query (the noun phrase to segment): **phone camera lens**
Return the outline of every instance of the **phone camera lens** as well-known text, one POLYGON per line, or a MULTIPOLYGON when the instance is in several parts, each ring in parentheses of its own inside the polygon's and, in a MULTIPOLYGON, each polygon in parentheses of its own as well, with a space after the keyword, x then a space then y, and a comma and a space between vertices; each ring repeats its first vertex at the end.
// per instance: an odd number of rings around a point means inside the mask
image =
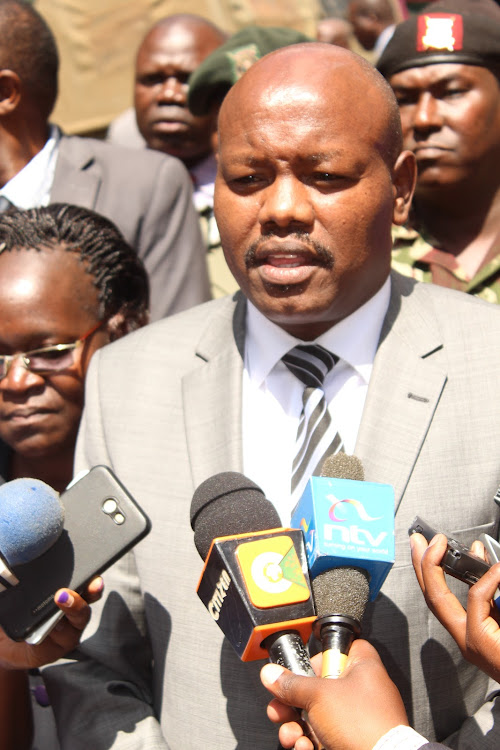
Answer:
POLYGON ((117 501, 112 498, 107 498, 103 503, 102 508, 103 512, 109 515, 111 515, 116 512, 118 506, 117 505, 117 501))

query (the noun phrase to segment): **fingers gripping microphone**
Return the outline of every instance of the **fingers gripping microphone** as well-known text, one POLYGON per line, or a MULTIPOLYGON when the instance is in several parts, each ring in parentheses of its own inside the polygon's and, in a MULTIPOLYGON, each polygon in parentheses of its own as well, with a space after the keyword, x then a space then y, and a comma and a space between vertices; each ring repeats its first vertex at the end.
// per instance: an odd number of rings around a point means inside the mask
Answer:
POLYGON ((280 528, 280 519, 274 507, 265 497, 259 487, 241 474, 226 472, 210 478, 200 485, 194 494, 191 507, 191 525, 195 533, 195 544, 205 564, 197 589, 198 595, 243 662, 267 658, 286 667, 297 674, 314 674, 304 644, 310 636, 315 616, 302 533, 298 530, 280 528))
POLYGON ((362 618, 368 601, 375 599, 394 561, 394 490, 388 485, 365 482, 363 468, 358 458, 339 453, 326 459, 322 469, 322 476, 311 478, 292 516, 292 525, 301 526, 306 536, 306 546, 318 618, 314 626, 314 634, 321 640, 323 649, 323 676, 338 677, 343 671, 352 640, 360 635, 362 618))
POLYGON ((57 492, 48 485, 38 479, 21 478, 6 483, 0 486, 0 592, 19 584, 19 580, 12 569, 32 561, 39 557, 53 545, 62 533, 64 521, 64 511, 57 492))
POLYGON ((361 623, 369 597, 369 582, 366 570, 350 567, 338 567, 320 573, 312 582, 318 618, 314 624, 314 634, 321 641, 323 654, 322 677, 336 678, 343 672, 352 641, 361 635, 361 623))

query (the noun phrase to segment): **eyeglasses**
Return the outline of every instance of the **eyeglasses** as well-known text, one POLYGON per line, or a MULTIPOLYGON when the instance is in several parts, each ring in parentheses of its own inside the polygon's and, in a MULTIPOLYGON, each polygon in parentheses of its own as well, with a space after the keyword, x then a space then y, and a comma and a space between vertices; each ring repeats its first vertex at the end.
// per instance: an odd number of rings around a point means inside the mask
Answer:
POLYGON ((0 379, 6 377, 12 364, 16 359, 20 359, 24 367, 31 372, 42 375, 46 375, 67 369, 75 363, 74 356, 75 350, 103 325, 107 321, 101 321, 90 329, 90 330, 73 343, 54 345, 11 355, 0 355, 0 379))

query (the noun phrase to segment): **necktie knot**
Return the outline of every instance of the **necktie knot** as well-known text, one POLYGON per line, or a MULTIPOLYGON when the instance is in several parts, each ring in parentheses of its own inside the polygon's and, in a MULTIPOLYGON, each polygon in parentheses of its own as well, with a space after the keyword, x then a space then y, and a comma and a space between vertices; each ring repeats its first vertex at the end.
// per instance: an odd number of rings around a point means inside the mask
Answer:
POLYGON ((306 386, 317 388, 323 388, 323 384, 327 374, 331 371, 333 367, 338 361, 338 357, 330 352, 319 344, 313 344, 311 345, 299 345, 295 347, 282 357, 282 361, 295 376, 306 386))

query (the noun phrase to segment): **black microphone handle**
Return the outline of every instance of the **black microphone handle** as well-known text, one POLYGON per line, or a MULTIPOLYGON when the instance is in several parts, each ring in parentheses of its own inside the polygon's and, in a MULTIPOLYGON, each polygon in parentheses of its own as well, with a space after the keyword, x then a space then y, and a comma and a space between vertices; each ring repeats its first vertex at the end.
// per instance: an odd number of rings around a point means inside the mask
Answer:
POLYGON ((284 667, 298 675, 309 676, 316 676, 310 662, 309 655, 300 635, 297 631, 291 630, 289 631, 281 631, 267 636, 262 645, 268 652, 270 661, 284 667))
POLYGON ((348 654, 353 641, 360 636, 361 632, 360 622, 355 618, 347 615, 333 615, 319 617, 314 626, 314 634, 321 641, 323 654, 322 677, 337 678, 343 672, 348 654))

